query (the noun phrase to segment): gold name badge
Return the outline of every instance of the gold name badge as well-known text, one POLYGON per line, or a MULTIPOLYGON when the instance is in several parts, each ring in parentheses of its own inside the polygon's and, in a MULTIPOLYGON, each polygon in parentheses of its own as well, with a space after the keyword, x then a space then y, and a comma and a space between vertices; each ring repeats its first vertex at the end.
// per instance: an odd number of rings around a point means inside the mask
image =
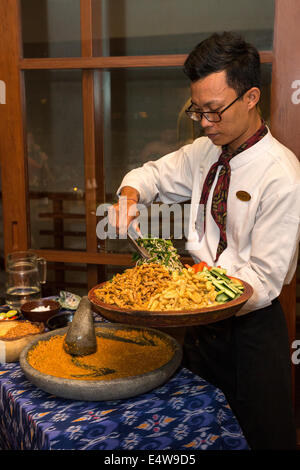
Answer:
POLYGON ((251 195, 245 191, 237 191, 236 194, 237 198, 241 200, 242 201, 249 201, 251 199, 251 195))

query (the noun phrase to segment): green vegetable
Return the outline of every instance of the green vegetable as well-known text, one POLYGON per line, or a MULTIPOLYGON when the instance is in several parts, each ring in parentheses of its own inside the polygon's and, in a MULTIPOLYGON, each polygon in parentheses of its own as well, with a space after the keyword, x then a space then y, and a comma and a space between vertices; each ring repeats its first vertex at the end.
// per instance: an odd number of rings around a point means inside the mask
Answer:
POLYGON ((138 258, 137 264, 148 263, 156 263, 161 264, 165 266, 172 271, 176 270, 178 271, 182 271, 183 267, 176 249, 173 245, 172 241, 158 238, 141 238, 136 240, 139 245, 143 247, 148 251, 150 255, 150 259, 146 260, 142 260, 138 254, 139 260, 138 258))
MULTIPOLYGON (((225 274, 220 272, 220 268, 212 268, 210 272, 218 279, 224 282, 224 284, 228 287, 234 292, 238 294, 239 292, 240 294, 240 289, 244 289, 242 285, 233 284, 235 283, 225 274)), ((226 269, 225 272, 226 274, 226 269)))
POLYGON ((231 300, 225 293, 221 293, 217 295, 216 300, 219 303, 224 303, 230 300, 231 300))
POLYGON ((218 293, 216 300, 217 302, 224 303, 228 301, 233 300, 239 297, 243 292, 244 286, 236 283, 232 280, 226 275, 226 270, 222 268, 218 268, 214 267, 210 269, 204 267, 203 271, 199 274, 205 276, 208 280, 212 282, 218 293))

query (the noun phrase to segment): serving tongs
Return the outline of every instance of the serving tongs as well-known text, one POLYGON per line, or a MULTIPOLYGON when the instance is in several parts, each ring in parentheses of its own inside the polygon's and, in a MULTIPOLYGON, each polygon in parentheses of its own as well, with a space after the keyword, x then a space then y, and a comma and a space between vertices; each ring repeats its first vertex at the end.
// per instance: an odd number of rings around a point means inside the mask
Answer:
POLYGON ((129 225, 127 233, 128 237, 128 238, 134 248, 140 255, 143 259, 150 259, 151 256, 149 252, 143 247, 138 244, 136 240, 143 237, 141 232, 135 221, 134 221, 129 225))

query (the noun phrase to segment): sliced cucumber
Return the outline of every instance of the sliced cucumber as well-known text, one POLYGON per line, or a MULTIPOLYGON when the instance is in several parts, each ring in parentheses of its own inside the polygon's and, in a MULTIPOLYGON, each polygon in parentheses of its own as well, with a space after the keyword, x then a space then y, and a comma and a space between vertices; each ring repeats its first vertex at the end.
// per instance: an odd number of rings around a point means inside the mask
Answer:
POLYGON ((216 300, 216 301, 220 303, 224 303, 228 301, 230 299, 225 293, 221 293, 217 295, 216 300))
POLYGON ((240 294, 243 289, 243 286, 237 286, 229 277, 224 274, 220 273, 218 269, 218 272, 216 267, 211 270, 211 274, 215 276, 219 282, 223 281, 224 285, 229 289, 230 289, 237 294, 240 294))

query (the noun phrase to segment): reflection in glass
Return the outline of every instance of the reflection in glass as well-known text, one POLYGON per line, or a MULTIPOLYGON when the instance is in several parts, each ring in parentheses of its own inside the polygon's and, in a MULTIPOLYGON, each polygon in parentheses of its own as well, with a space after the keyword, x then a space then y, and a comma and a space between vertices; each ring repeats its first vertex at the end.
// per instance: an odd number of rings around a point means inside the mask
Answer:
POLYGON ((77 57, 81 55, 80 34, 80 0, 21 0, 21 18, 22 28, 23 54, 25 58, 32 57, 77 57))
POLYGON ((97 10, 94 14, 94 22, 96 27, 94 31, 94 38, 98 44, 98 55, 115 55, 181 54, 187 53, 200 41, 215 32, 234 31, 239 33, 261 50, 272 50, 273 38, 274 8, 274 0, 254 0, 250 2, 246 0, 227 0, 222 2, 215 0, 204 2, 197 0, 134 0, 97 0, 97 10))
POLYGON ((193 139, 193 129, 191 121, 186 117, 184 110, 189 98, 189 82, 180 69, 155 69, 151 70, 132 69, 128 70, 115 70, 111 72, 103 72, 106 76, 103 82, 103 100, 107 103, 104 117, 105 127, 104 134, 106 187, 107 201, 111 201, 125 173, 149 160, 154 160, 172 151, 193 139))
POLYGON ((43 296, 58 296, 60 291, 68 291, 81 296, 87 295, 88 288, 87 273, 87 265, 83 264, 67 263, 54 263, 48 262, 47 273, 47 282, 42 288, 43 296))
POLYGON ((31 242, 33 248, 85 250, 84 167, 83 144, 81 71, 25 71, 25 78, 28 170, 28 182, 30 198, 31 242))

